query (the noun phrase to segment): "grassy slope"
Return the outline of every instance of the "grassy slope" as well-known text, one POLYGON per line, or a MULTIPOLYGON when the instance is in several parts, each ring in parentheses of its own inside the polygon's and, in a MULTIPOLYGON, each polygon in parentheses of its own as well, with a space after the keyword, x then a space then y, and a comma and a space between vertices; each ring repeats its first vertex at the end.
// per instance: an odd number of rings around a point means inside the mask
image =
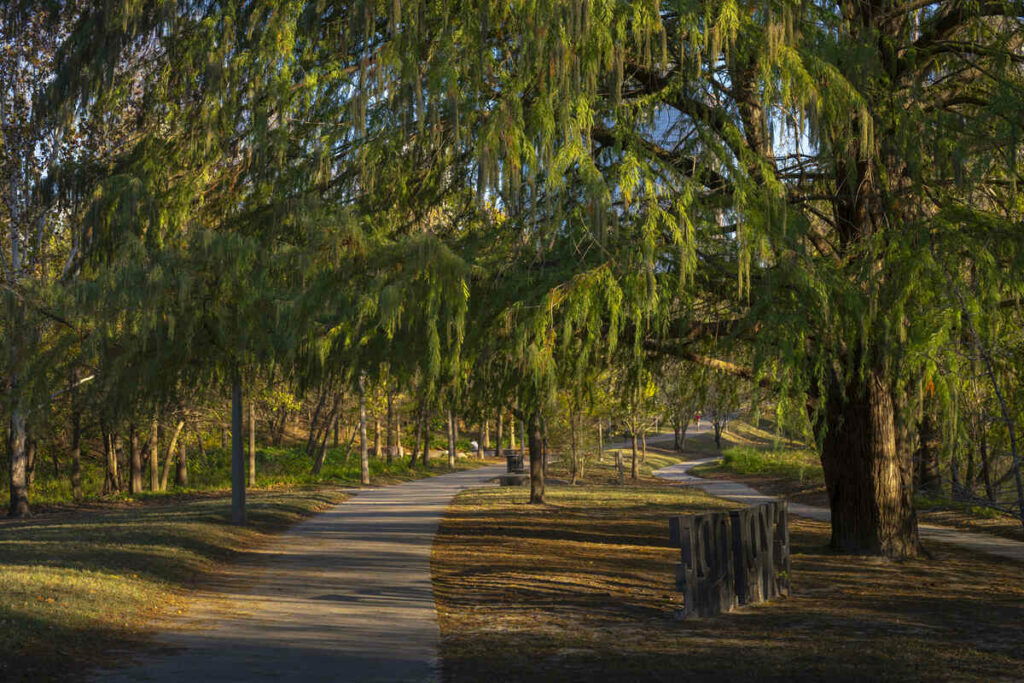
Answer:
MULTIPOLYGON (((743 481, 762 491, 812 505, 827 507, 828 503, 820 461, 814 452, 795 443, 779 443, 773 435, 743 422, 737 421, 731 424, 724 436, 723 451, 717 452, 710 434, 699 435, 687 440, 687 451, 695 455, 723 455, 722 463, 697 466, 693 471, 696 475, 713 478, 728 478, 743 481)), ((1012 516, 990 509, 940 498, 917 496, 915 500, 920 521, 934 524, 982 531, 1017 540, 1024 540, 1024 532, 1019 521, 1012 516)))
MULTIPOLYGON (((230 501, 226 490, 192 491, 144 496, 135 502, 121 498, 92 501, 90 509, 62 509, 24 521, 0 521, 0 680, 62 680, 103 657, 112 648, 135 647, 158 625, 159 619, 185 607, 189 589, 204 581, 221 565, 242 553, 273 541, 273 534, 346 497, 339 486, 299 486, 293 484, 249 492, 249 528, 228 525, 230 501)), ((375 484, 401 481, 445 472, 439 457, 430 471, 375 463, 375 484)), ((478 461, 461 460, 459 469, 478 466, 478 461)), ((356 479, 334 477, 334 483, 356 483, 356 479)))
POLYGON ((681 600, 672 582, 679 552, 667 546, 667 517, 731 505, 690 489, 671 486, 644 476, 640 483, 616 486, 610 466, 593 469, 585 487, 552 486, 548 506, 529 506, 525 489, 481 489, 461 493, 449 511, 434 547, 433 565, 446 681, 563 681, 620 680, 848 680, 901 679, 1016 680, 1024 675, 1024 568, 940 547, 934 559, 899 563, 836 555, 826 551, 827 526, 800 519, 793 524, 794 595, 789 599, 742 610, 713 619, 678 622, 671 617, 681 600))

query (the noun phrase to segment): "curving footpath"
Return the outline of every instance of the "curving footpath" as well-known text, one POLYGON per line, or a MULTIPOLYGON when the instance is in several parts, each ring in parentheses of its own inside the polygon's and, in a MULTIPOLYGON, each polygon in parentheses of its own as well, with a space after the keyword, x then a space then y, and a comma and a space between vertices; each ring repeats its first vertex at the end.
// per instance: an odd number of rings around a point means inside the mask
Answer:
MULTIPOLYGON (((742 483, 726 480, 706 479, 690 474, 689 470, 699 465, 716 461, 721 458, 711 457, 665 467, 652 473, 657 477, 684 485, 696 486, 713 496, 746 504, 756 504, 773 501, 776 497, 764 494, 742 483)), ((922 539, 953 544, 973 551, 1024 563, 1024 543, 979 532, 967 532, 945 527, 928 524, 919 524, 919 531, 922 539)), ((790 502, 788 507, 791 514, 826 522, 830 521, 830 511, 825 508, 790 502)))
POLYGON ((93 680, 199 683, 209 681, 432 681, 437 679, 438 630, 430 573, 431 546, 438 524, 451 499, 461 490, 486 485, 505 468, 491 466, 381 488, 356 490, 354 497, 290 529, 269 551, 252 560, 241 562, 184 618, 158 637, 159 651, 128 668, 98 673, 93 680))

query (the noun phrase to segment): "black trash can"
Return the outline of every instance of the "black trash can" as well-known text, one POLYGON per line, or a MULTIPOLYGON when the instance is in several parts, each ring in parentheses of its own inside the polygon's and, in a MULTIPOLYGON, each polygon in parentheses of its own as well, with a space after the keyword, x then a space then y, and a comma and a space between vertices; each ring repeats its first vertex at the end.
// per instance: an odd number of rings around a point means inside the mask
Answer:
POLYGON ((522 453, 514 452, 516 453, 506 453, 507 467, 507 473, 512 474, 517 474, 524 473, 524 466, 522 453))

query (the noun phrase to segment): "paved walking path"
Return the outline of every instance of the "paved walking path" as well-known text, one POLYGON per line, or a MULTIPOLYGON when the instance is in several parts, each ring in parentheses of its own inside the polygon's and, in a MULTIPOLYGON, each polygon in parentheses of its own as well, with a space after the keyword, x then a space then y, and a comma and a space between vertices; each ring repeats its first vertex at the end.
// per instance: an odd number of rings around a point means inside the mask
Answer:
MULTIPOLYGON (((726 480, 706 479, 690 474, 689 470, 699 465, 716 461, 719 457, 710 457, 666 467, 653 472, 655 476, 685 485, 695 486, 714 496, 747 504, 757 504, 776 500, 774 496, 766 495, 742 483, 726 480)), ((979 532, 967 532, 945 527, 920 523, 919 528, 922 539, 949 543, 974 551, 1017 561, 1024 562, 1024 543, 979 532)), ((826 522, 830 521, 830 510, 789 501, 789 511, 796 515, 826 522)))
POLYGON ((241 563, 175 627, 157 638, 162 651, 145 657, 132 668, 101 672, 94 679, 98 681, 143 681, 197 683, 224 681, 432 681, 437 679, 438 630, 430 573, 431 546, 438 523, 452 497, 463 489, 485 485, 505 468, 491 466, 375 489, 358 490, 351 499, 292 528, 260 559, 241 563))

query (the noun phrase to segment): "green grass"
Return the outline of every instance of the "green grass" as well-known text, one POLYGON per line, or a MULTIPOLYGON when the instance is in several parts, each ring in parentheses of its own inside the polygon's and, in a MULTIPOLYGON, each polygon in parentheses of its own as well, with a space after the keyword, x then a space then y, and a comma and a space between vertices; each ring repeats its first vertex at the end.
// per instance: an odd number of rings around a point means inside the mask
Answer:
POLYGON ((710 471, 714 470, 746 475, 756 475, 775 476, 801 482, 819 482, 824 480, 820 461, 812 451, 795 448, 763 449, 749 446, 735 446, 723 450, 721 463, 704 465, 693 470, 699 476, 701 471, 710 471))
POLYGON ((997 519, 1007 516, 1002 512, 992 508, 959 501, 955 501, 945 497, 939 497, 918 493, 914 497, 915 507, 919 510, 953 510, 966 513, 973 517, 984 519, 997 519))
MULTIPOLYGON (((257 448, 257 488, 271 488, 284 486, 359 485, 360 467, 358 449, 328 448, 324 466, 318 476, 311 473, 312 461, 301 444, 278 447, 266 446, 257 448)), ((114 501, 135 499, 146 500, 230 489, 230 453, 218 447, 207 449, 205 455, 191 452, 188 459, 189 486, 174 485, 174 466, 170 471, 168 491, 147 491, 131 496, 126 492, 103 496, 104 467, 92 458, 83 459, 82 489, 84 501, 114 501)), ((70 482, 66 469, 56 477, 49 460, 41 460, 37 465, 38 473, 30 493, 30 501, 35 509, 42 510, 64 507, 73 500, 70 482)), ((425 476, 420 466, 410 467, 407 456, 387 465, 385 459, 370 458, 371 479, 385 478, 388 482, 425 476)), ((0 486, 0 500, 9 496, 5 477, 0 486)), ((148 488, 150 474, 146 471, 142 479, 148 488)), ((447 458, 435 456, 433 460, 439 464, 447 458)), ((467 462, 460 459, 460 468, 467 462)))
POLYGON ((243 528, 228 525, 230 500, 224 495, 130 506, 120 510, 53 514, 32 520, 0 523, 0 680, 56 680, 84 667, 109 648, 134 644, 156 616, 180 607, 185 591, 219 564, 268 539, 269 535, 346 497, 339 489, 312 488, 300 490, 252 492, 248 506, 250 526, 243 528))
MULTIPOLYGON (((272 534, 346 497, 342 486, 359 485, 359 457, 332 451, 319 477, 309 475, 310 462, 301 447, 259 449, 259 488, 249 490, 247 507, 250 525, 244 529, 230 525, 229 469, 225 452, 215 449, 189 463, 193 488, 172 487, 170 491, 98 498, 98 490, 93 490, 94 498, 84 509, 65 505, 70 492, 54 480, 37 479, 33 497, 56 503, 49 511, 24 521, 0 521, 0 681, 64 680, 113 649, 132 649, 155 627, 155 620, 183 606, 188 589, 202 582, 219 565, 272 540, 272 534)), ((433 457, 430 468, 408 466, 408 457, 388 465, 384 460, 371 459, 371 481, 376 485, 448 473, 446 458, 433 457)), ((470 469, 486 463, 473 459, 460 459, 455 469, 470 469)))

